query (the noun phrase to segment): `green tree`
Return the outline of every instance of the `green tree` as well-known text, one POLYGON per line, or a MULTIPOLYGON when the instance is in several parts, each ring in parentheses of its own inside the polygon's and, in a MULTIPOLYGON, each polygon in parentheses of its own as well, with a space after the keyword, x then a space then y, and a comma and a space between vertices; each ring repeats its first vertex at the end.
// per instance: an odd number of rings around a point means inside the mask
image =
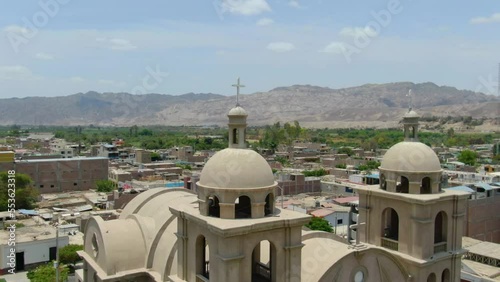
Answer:
POLYGON ((77 251, 83 250, 83 245, 74 244, 70 244, 59 249, 59 257, 60 263, 65 264, 70 264, 74 266, 76 263, 82 260, 80 256, 77 253, 77 251))
POLYGON ((8 210, 8 200, 12 191, 9 191, 9 184, 15 184, 15 209, 31 209, 35 207, 36 203, 39 193, 33 186, 31 178, 27 174, 17 173, 15 174, 15 178, 9 178, 8 172, 0 172, 0 211, 4 211, 8 210), (9 179, 15 179, 15 182, 9 181, 9 179))
POLYGON ((353 153, 352 149, 348 147, 342 147, 338 149, 337 153, 340 154, 348 154, 346 155, 351 156, 353 153))
POLYGON ((475 166, 476 164, 477 159, 478 155, 475 151, 467 150, 463 150, 459 155, 457 160, 471 166, 475 166))
POLYGON ((156 153, 157 152, 152 152, 151 155, 151 161, 157 161, 161 160, 161 158, 160 154, 156 153))
POLYGON ((313 217, 309 223, 305 225, 308 228, 312 230, 316 230, 328 232, 332 232, 333 230, 328 221, 323 218, 317 217, 313 217))
MULTIPOLYGON (((52 262, 46 263, 48 264, 41 265, 34 269, 28 271, 27 276, 30 281, 37 282, 51 282, 56 281, 56 271, 54 267, 52 262)), ((69 272, 68 268, 64 265, 59 265, 59 281, 67 281, 69 272)))
POLYGON ((97 180, 96 183, 97 192, 110 192, 114 190, 115 188, 115 184, 113 181, 109 180, 97 180))

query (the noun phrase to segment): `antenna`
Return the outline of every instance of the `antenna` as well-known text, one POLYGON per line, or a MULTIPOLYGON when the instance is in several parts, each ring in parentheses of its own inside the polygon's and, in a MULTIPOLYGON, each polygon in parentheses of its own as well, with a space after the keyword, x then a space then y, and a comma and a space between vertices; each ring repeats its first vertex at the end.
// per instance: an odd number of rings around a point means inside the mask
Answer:
POLYGON ((498 66, 499 67, 498 70, 498 78, 497 82, 498 86, 498 96, 500 96, 500 62, 498 66))

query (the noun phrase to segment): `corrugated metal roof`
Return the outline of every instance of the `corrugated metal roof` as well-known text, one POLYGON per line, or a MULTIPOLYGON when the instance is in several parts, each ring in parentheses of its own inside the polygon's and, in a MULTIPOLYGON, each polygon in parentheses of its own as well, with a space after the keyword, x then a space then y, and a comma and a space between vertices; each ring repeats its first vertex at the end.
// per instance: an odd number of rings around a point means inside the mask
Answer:
POLYGON ((478 186, 485 189, 486 190, 491 190, 494 188, 492 187, 486 183, 478 182, 480 183, 476 183, 473 185, 478 186))
POLYGON ((474 193, 476 192, 472 189, 466 186, 458 186, 454 187, 446 188, 444 189, 458 191, 463 191, 473 193, 474 193))
POLYGON ((19 213, 27 215, 38 215, 38 212, 34 210, 19 209, 19 211, 18 209, 19 213))

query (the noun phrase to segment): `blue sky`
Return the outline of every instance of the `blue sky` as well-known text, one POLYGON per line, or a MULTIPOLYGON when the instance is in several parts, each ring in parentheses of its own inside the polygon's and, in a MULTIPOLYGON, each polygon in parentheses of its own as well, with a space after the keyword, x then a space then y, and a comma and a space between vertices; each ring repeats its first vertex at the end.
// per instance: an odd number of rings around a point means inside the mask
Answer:
POLYGON ((90 91, 176 94, 208 92, 231 95, 235 92, 230 86, 239 75, 245 87, 241 93, 251 93, 294 84, 308 84, 338 88, 365 84, 403 81, 428 82, 495 94, 500 51, 500 0, 461 1, 399 0, 346 1, 334 0, 212 0, 152 1, 112 0, 103 1, 41 0, 36 1, 5 1, 0 10, 0 98, 35 96, 58 96, 90 91))

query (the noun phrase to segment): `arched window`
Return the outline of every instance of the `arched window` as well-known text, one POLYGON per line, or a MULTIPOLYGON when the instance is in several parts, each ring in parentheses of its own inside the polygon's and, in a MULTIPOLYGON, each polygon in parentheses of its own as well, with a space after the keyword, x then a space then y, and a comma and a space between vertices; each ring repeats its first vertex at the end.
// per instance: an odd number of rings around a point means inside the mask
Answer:
POLYGON ((238 144, 238 129, 236 128, 233 129, 232 140, 233 138, 232 143, 234 144, 238 144))
POLYGON ((209 196, 207 201, 208 211, 208 215, 214 217, 220 217, 220 208, 219 201, 218 197, 214 196, 209 196))
POLYGON ((431 179, 428 177, 424 177, 422 180, 421 186, 420 189, 420 194, 430 194, 432 193, 431 188, 431 179))
POLYGON ((210 252, 208 243, 203 235, 199 235, 196 241, 196 274, 201 275, 206 278, 209 279, 210 268, 209 264, 210 258, 210 252))
POLYGON ((436 282, 436 275, 433 273, 431 273, 428 277, 427 282, 436 282))
POLYGON ((276 281, 276 273, 275 269, 276 261, 276 248, 271 242, 267 240, 263 240, 256 245, 252 253, 252 282, 259 282, 261 281, 266 282, 276 281))
POLYGON ((444 269, 442 273, 441 281, 444 282, 450 282, 450 273, 449 269, 444 269))
POLYGON ((396 185, 396 192, 401 193, 409 193, 409 179, 404 176, 399 176, 396 185))
POLYGON ((265 215, 272 215, 274 212, 274 195, 271 193, 270 193, 266 196, 265 203, 265 215))
POLYGON ((251 201, 249 197, 247 196, 241 196, 235 200, 235 218, 251 218, 251 209, 252 209, 251 205, 251 201))
POLYGON ((397 213, 394 209, 390 208, 386 208, 383 212, 382 217, 382 228, 383 226, 382 235, 382 237, 398 241, 399 237, 399 217, 397 213))
POLYGON ((436 215, 435 222, 435 235, 434 242, 437 243, 442 242, 446 242, 446 232, 447 222, 446 214, 442 211, 436 215))

